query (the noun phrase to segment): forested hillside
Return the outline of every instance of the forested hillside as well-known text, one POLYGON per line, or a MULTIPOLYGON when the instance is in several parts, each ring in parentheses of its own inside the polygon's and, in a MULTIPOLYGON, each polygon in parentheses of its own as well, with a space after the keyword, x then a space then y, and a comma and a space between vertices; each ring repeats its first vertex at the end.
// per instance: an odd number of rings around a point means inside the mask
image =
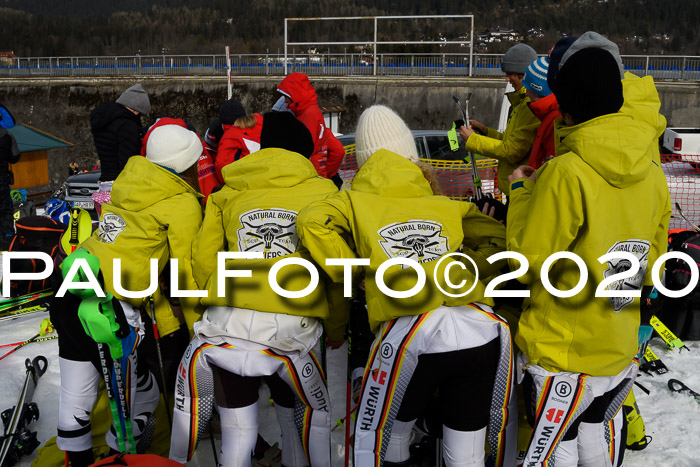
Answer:
MULTIPOLYGON (((94 55, 222 53, 224 45, 230 45, 236 53, 275 52, 284 45, 284 17, 389 15, 474 14, 476 33, 497 27, 517 30, 540 52, 544 52, 562 35, 576 35, 588 30, 599 31, 619 43, 623 53, 700 55, 700 35, 697 21, 700 16, 700 1, 678 0, 470 0, 466 1, 444 0, 125 0, 0 0, 0 51, 11 51, 20 56, 94 55), (527 36, 527 30, 539 29, 542 34, 527 36)), ((371 40, 373 30, 368 23, 347 21, 333 24, 294 23, 289 30, 295 41, 311 41, 329 38, 336 41, 371 40)), ((463 23, 412 22, 405 20, 381 25, 380 37, 436 39, 443 37, 454 39, 467 32, 463 23)), ((508 43, 495 43, 480 52, 501 52, 508 47, 508 43)))

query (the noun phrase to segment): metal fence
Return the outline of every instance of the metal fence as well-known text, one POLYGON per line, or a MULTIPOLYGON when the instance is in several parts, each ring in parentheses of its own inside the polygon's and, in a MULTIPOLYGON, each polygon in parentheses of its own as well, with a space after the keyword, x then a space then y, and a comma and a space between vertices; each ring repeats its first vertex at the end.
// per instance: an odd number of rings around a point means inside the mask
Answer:
MULTIPOLYGON (((17 77, 39 76, 68 77, 94 76, 151 75, 157 76, 180 75, 225 76, 227 71, 226 55, 176 55, 65 57, 48 57, 0 59, 0 76, 17 77)), ((377 54, 376 76, 424 76, 436 77, 469 75, 469 54, 377 54)), ((333 54, 291 54, 286 61, 286 73, 299 72, 317 76, 370 76, 374 74, 373 56, 368 54, 348 53, 333 54)), ((658 80, 676 80, 691 81, 700 80, 700 56, 622 56, 624 68, 640 76, 651 75, 658 80)), ((233 54, 231 58, 232 75, 285 75, 284 54, 233 54)), ((473 77, 503 76, 500 68, 502 54, 473 54, 473 77)))

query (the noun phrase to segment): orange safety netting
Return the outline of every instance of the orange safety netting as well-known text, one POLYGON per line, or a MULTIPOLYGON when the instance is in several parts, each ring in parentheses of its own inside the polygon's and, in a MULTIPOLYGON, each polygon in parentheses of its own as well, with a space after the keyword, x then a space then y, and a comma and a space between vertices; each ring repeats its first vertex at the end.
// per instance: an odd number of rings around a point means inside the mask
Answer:
MULTIPOLYGON (((667 179, 673 207, 673 216, 670 222, 670 228, 691 228, 690 224, 683 220, 675 204, 679 204, 683 213, 692 223, 700 226, 700 156, 662 155, 662 167, 667 179), (699 162, 693 162, 695 157, 699 162)), ((474 186, 471 165, 461 161, 435 160, 420 159, 434 167, 444 194, 453 199, 464 200, 473 193, 474 186)), ((484 193, 491 193, 496 199, 502 199, 502 194, 497 186, 496 173, 498 162, 493 159, 477 159, 476 164, 484 193)), ((358 169, 355 157, 355 145, 345 146, 346 156, 340 168, 340 174, 344 181, 343 189, 348 189, 358 169)), ((636 209, 633 205, 629 209, 636 209)))

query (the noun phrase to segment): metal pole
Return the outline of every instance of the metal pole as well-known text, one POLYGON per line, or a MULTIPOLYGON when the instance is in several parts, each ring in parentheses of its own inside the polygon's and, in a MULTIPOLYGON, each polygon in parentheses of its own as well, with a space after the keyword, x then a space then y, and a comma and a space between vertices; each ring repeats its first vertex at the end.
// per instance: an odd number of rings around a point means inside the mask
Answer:
POLYGON ((649 74, 649 57, 647 54, 646 58, 645 71, 645 76, 649 74))
POLYGON ((227 64, 227 97, 230 101, 232 95, 231 69, 230 48, 231 47, 227 46, 226 45, 225 49, 227 64))
POLYGON ((374 50, 373 51, 373 75, 376 76, 377 74, 377 19, 378 18, 374 17, 374 41, 373 46, 374 50))
POLYGON ((473 53, 474 31, 474 18, 472 14, 471 19, 471 29, 470 42, 469 63, 469 76, 472 77, 473 71, 473 53))
POLYGON ((684 78, 685 71, 686 65, 686 57, 684 56, 683 58, 681 71, 680 78, 682 81, 684 78))
POLYGON ((285 40, 284 51, 284 75, 287 75, 287 63, 288 41, 288 20, 289 19, 285 18, 284 27, 284 36, 285 40))

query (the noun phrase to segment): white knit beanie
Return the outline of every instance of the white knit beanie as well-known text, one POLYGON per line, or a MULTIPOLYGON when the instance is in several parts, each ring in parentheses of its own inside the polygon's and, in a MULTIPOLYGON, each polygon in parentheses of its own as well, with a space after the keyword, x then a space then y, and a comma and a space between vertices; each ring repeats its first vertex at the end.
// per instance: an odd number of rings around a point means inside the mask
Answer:
POLYGON ((178 125, 164 125, 154 129, 148 138, 146 152, 146 158, 152 162, 165 168, 171 169, 177 173, 182 173, 197 162, 203 150, 203 146, 197 134, 178 125))
POLYGON ((380 149, 386 149, 398 154, 414 162, 419 160, 418 154, 412 133, 403 120, 391 109, 382 105, 373 105, 365 110, 360 116, 355 134, 356 156, 359 169, 366 162, 373 153, 380 149))

